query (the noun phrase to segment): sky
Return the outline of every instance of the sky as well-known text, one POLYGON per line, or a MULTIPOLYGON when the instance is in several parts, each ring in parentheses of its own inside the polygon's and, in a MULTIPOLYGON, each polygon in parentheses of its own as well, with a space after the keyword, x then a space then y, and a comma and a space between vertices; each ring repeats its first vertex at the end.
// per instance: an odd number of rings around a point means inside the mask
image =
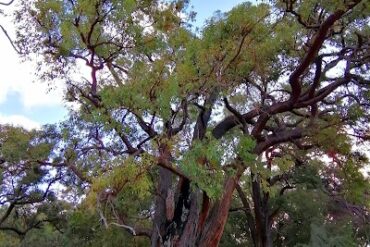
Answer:
MULTIPOLYGON (((24 127, 27 129, 38 128, 45 124, 56 123, 65 119, 68 112, 65 104, 63 101, 63 82, 39 82, 35 76, 36 66, 32 61, 22 63, 20 58, 9 42, 4 34, 0 32, 0 124, 11 124, 24 127), (53 85, 52 90, 48 85, 48 83, 53 85)), ((197 16, 195 25, 199 27, 203 26, 205 20, 210 17, 216 10, 227 11, 237 4, 244 2, 243 0, 194 0, 190 2, 195 12, 197 12, 197 16)), ((0 15, 0 24, 4 26, 12 37, 14 37, 11 20, 5 18, 0 15)), ((1 7, 5 12, 10 14, 10 7, 1 7)))

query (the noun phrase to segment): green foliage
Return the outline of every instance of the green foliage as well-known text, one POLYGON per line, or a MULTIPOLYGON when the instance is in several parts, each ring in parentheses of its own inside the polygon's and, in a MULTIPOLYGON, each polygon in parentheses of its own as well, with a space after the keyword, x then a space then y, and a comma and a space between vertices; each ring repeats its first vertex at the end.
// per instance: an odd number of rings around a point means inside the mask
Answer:
POLYGON ((2 145, 1 148, 1 152, 4 159, 8 160, 11 162, 19 162, 22 158, 23 160, 24 156, 27 152, 28 147, 29 145, 30 137, 28 133, 25 133, 25 131, 21 129, 14 128, 10 128, 5 131, 2 131, 1 138, 2 145))
POLYGON ((245 213, 240 211, 235 211, 237 212, 230 212, 229 216, 228 221, 225 227, 224 233, 219 246, 222 247, 235 247, 252 246, 252 244, 251 240, 248 236, 248 230, 246 227, 246 222, 247 220, 245 216, 245 213))
POLYGON ((102 224, 99 223, 99 219, 98 215, 82 209, 73 212, 69 217, 68 222, 68 226, 66 229, 65 238, 62 246, 65 247, 79 246, 84 247, 115 247, 122 246, 122 244, 129 246, 142 247, 147 246, 148 242, 145 238, 137 238, 133 239, 130 235, 120 228, 114 227, 105 228, 102 224))
POLYGON ((0 232, 0 247, 19 247, 20 241, 15 235, 7 233, 8 232, 0 232))
POLYGON ((247 136, 242 136, 239 141, 237 148, 237 153, 245 163, 247 166, 252 163, 254 163, 256 159, 256 155, 254 154, 253 153, 253 148, 254 150, 256 144, 254 140, 251 137, 247 136))
POLYGON ((365 113, 363 109, 359 106, 356 104, 354 104, 350 106, 348 112, 349 116, 348 116, 351 122, 354 123, 363 117, 364 117, 365 113))
POLYGON ((295 246, 300 247, 349 247, 353 247, 357 246, 351 232, 352 230, 350 226, 344 225, 338 228, 333 229, 323 226, 312 224, 311 226, 310 239, 309 244, 299 244, 295 246))
POLYGON ((323 150, 328 151, 334 151, 340 154, 345 154, 343 155, 349 154, 351 150, 351 146, 350 141, 347 135, 345 134, 339 129, 332 127, 334 128, 325 128, 319 132, 313 137, 313 141, 314 141, 316 145, 320 146, 323 150))
POLYGON ((14 162, 14 163, 29 159, 32 160, 40 160, 45 159, 49 155, 51 150, 53 146, 53 143, 42 141, 43 140, 38 141, 37 139, 41 132, 35 131, 31 131, 29 132, 21 128, 14 127, 8 126, 2 126, 0 134, 1 149, 0 149, 2 158, 10 162, 14 162))
POLYGON ((42 230, 36 229, 31 230, 20 243, 18 247, 48 247, 52 246, 59 247, 63 247, 66 245, 63 245, 63 241, 66 241, 64 235, 59 232, 55 230, 52 226, 44 226, 42 230))
POLYGON ((310 162, 308 166, 299 167, 294 169, 293 177, 292 179, 294 183, 301 187, 309 189, 322 189, 322 181, 319 174, 321 168, 323 164, 320 161, 314 160, 310 162))
POLYGON ((370 183, 369 178, 364 177, 363 173, 361 170, 364 164, 359 157, 355 157, 351 158, 349 157, 347 161, 343 166, 339 174, 343 180, 343 192, 346 199, 351 202, 357 204, 363 204, 367 206, 370 206, 368 199, 364 196, 370 189, 370 183))
POLYGON ((93 205, 95 205, 97 201, 100 193, 109 190, 114 194, 119 196, 118 200, 122 205, 120 206, 125 207, 125 203, 129 203, 133 200, 141 200, 149 196, 152 185, 148 174, 152 161, 151 157, 147 156, 143 156, 140 160, 128 159, 122 162, 124 163, 113 167, 111 171, 97 178, 93 182, 87 201, 93 205))
POLYGON ((210 198, 215 199, 221 196, 222 190, 223 173, 220 162, 222 153, 220 149, 220 145, 218 140, 210 139, 206 141, 199 141, 195 142, 190 150, 186 153, 185 153, 180 165, 185 174, 191 178, 193 183, 201 189, 205 191, 210 198))

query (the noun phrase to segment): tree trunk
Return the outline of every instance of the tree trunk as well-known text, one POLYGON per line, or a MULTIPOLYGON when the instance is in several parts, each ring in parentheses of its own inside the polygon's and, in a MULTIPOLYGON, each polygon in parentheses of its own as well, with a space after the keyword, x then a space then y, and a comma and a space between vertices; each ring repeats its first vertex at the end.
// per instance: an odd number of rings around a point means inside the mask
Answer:
POLYGON ((203 229, 201 237, 199 242, 199 246, 204 247, 214 247, 218 246, 222 236, 224 229, 224 227, 227 221, 229 211, 233 193, 237 184, 239 180, 240 174, 236 178, 232 177, 233 178, 228 178, 225 184, 224 189, 224 193, 221 199, 216 204, 213 208, 207 223, 206 227, 203 229))
MULTIPOLYGON (((191 192, 190 185, 190 181, 184 177, 180 177, 177 188, 176 199, 173 219, 164 219, 168 210, 165 205, 163 198, 167 198, 167 191, 171 186, 165 173, 160 174, 158 186, 158 193, 155 206, 154 227, 151 242, 152 247, 162 246, 175 247, 184 247, 205 246, 210 247, 217 246, 222 236, 223 230, 226 223, 233 192, 238 181, 245 168, 239 168, 235 177, 229 177, 225 180, 222 197, 216 202, 212 203, 204 191, 197 189, 191 192)), ((202 140, 205 136, 209 120, 212 112, 212 108, 217 98, 218 93, 218 89, 214 89, 207 98, 197 118, 193 133, 193 140, 202 140)), ((170 158, 170 154, 166 146, 160 147, 162 158, 170 158)))
POLYGON ((260 182, 260 178, 254 178, 255 174, 251 174, 252 178, 252 196, 254 205, 255 223, 255 229, 250 231, 255 233, 255 235, 253 238, 255 247, 272 247, 271 225, 269 218, 269 207, 268 203, 269 199, 269 193, 261 191, 260 182))
MULTIPOLYGON (((169 221, 165 219, 166 211, 165 206, 157 205, 154 220, 154 227, 160 230, 153 229, 152 242, 152 247, 166 246, 167 247, 192 247, 196 246, 203 247, 217 247, 223 234, 224 227, 226 223, 230 206, 232 199, 233 192, 239 179, 241 171, 236 176, 227 178, 224 184, 223 194, 219 200, 213 203, 204 192, 198 189, 194 191, 190 192, 189 181, 182 179, 179 181, 177 201, 173 219, 169 221)), ((159 202, 164 201, 159 199, 155 202, 159 202)))
POLYGON ((168 190, 172 185, 172 173, 168 170, 164 168, 160 167, 159 170, 159 181, 156 193, 157 193, 155 201, 155 213, 153 221, 153 226, 151 240, 151 247, 163 246, 163 240, 162 236, 164 236, 166 232, 166 223, 167 219, 166 214, 167 213, 166 206, 166 201, 168 190))

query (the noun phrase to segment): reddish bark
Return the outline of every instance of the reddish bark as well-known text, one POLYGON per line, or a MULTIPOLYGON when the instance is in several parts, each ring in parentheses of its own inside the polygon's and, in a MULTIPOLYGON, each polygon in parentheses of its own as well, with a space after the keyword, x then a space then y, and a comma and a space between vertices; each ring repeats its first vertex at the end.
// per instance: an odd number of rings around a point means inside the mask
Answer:
POLYGON ((207 195, 204 192, 203 195, 203 201, 202 210, 200 214, 199 220, 199 224, 197 232, 198 236, 201 233, 204 227, 205 223, 205 221, 209 213, 211 205, 211 202, 207 195))
POLYGON ((222 236, 225 224, 227 220, 233 193, 238 182, 240 177, 241 173, 234 177, 229 177, 226 181, 224 188, 224 192, 222 197, 216 204, 213 208, 211 213, 208 219, 205 227, 202 233, 198 246, 203 247, 214 247, 218 246, 222 236))
POLYGON ((185 247, 202 246, 206 247, 218 246, 220 240, 222 236, 225 224, 226 224, 233 193, 241 175, 243 168, 240 168, 237 175, 232 177, 227 178, 224 184, 224 192, 221 198, 213 204, 204 191, 196 190, 189 194, 184 193, 184 185, 186 188, 186 181, 181 182, 182 186, 177 187, 179 190, 183 190, 182 196, 187 196, 186 201, 190 201, 189 205, 183 202, 179 204, 179 199, 184 200, 179 197, 176 206, 174 217, 171 222, 160 220, 160 215, 162 215, 165 220, 166 211, 165 207, 160 207, 158 208, 161 212, 156 213, 155 221, 157 225, 158 229, 157 233, 153 233, 152 240, 152 246, 168 246, 185 247), (186 211, 181 211, 178 207, 180 207, 186 211))

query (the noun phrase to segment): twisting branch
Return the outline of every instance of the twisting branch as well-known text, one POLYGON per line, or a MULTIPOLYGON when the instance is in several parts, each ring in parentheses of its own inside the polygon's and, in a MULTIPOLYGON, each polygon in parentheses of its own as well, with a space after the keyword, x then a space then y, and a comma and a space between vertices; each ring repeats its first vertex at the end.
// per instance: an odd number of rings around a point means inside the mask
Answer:
POLYGON ((170 127, 169 136, 173 136, 179 133, 184 127, 188 118, 188 114, 187 101, 185 100, 184 99, 181 105, 182 107, 183 114, 181 122, 178 127, 174 128, 173 129, 171 125, 170 127))
POLYGON ((290 130, 286 130, 281 132, 277 135, 273 134, 267 136, 265 141, 258 143, 253 151, 254 151, 255 154, 260 154, 268 148, 274 145, 280 144, 280 143, 284 142, 291 141, 304 137, 305 135, 304 129, 297 127, 297 128, 290 130))
POLYGON ((140 127, 151 137, 153 137, 157 135, 157 133, 153 128, 152 126, 145 122, 143 118, 138 114, 135 112, 131 110, 130 111, 136 118, 140 127))
POLYGON ((295 11, 293 9, 293 5, 294 1, 286 1, 286 12, 289 13, 290 13, 295 16, 298 22, 303 26, 308 29, 317 29, 321 26, 317 25, 312 25, 303 20, 301 15, 295 11))
POLYGON ((321 25, 319 29, 313 38, 310 42, 310 48, 298 66, 293 72, 290 76, 289 81, 289 85, 290 83, 292 89, 291 100, 293 103, 297 101, 301 93, 301 84, 299 80, 302 75, 310 65, 315 58, 322 45, 326 38, 326 36, 329 30, 334 24, 338 20, 346 13, 362 1, 360 0, 356 0, 351 3, 351 5, 347 6, 347 9, 340 9, 335 12, 326 19, 321 25))
POLYGON ((0 2, 0 5, 7 6, 11 5, 15 0, 11 0, 11 1, 7 3, 4 2, 0 2))
MULTIPOLYGON (((34 225, 29 226, 25 231, 22 231, 13 227, 3 226, 3 225, 17 206, 20 206, 29 204, 40 203, 44 201, 47 197, 49 193, 51 187, 56 181, 60 180, 61 176, 57 176, 49 181, 45 190, 39 197, 35 196, 31 196, 24 194, 23 193, 20 197, 19 195, 14 195, 14 198, 12 198, 10 203, 5 213, 1 216, 0 221, 0 230, 9 230, 15 232, 20 235, 24 235, 31 229, 39 225, 41 222, 38 223, 34 225)), ((21 192, 20 190, 18 193, 21 192)))
POLYGON ((247 124, 244 118, 241 113, 239 113, 236 109, 231 106, 227 98, 228 97, 224 97, 224 100, 223 98, 226 107, 230 112, 234 114, 242 126, 243 127, 242 129, 244 133, 248 133, 247 124))

